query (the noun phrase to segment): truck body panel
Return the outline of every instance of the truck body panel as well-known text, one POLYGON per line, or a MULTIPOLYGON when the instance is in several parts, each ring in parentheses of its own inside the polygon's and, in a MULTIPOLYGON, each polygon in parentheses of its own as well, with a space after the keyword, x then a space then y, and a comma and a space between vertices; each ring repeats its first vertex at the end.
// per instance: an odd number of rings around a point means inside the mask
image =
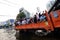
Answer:
POLYGON ((60 28, 60 10, 56 10, 58 11, 54 11, 50 13, 50 14, 52 21, 52 22, 54 26, 54 28, 60 28), (55 12, 56 18, 54 15, 55 12))
POLYGON ((48 12, 46 10, 45 14, 47 21, 45 21, 34 23, 21 25, 16 26, 15 28, 20 30, 25 29, 23 30, 30 29, 44 29, 48 31, 50 30, 51 31, 55 30, 53 28, 53 26, 50 19, 48 12))

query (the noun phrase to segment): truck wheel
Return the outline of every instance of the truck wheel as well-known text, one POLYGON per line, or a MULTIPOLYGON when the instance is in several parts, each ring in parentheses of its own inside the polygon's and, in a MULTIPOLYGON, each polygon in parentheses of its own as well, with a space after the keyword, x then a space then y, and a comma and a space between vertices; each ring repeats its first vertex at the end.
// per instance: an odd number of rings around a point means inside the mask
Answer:
POLYGON ((41 30, 36 30, 35 33, 35 35, 40 36, 45 36, 49 33, 47 31, 41 30))

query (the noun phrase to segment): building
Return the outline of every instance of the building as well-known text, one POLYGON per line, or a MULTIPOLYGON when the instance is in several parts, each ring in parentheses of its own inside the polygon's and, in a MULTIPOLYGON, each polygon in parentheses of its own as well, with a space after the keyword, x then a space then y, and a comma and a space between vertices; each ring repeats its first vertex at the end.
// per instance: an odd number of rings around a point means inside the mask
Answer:
POLYGON ((15 20, 16 19, 10 19, 5 22, 8 22, 6 23, 10 25, 14 24, 15 20))
POLYGON ((0 26, 6 25, 7 23, 5 20, 4 22, 0 22, 0 26))
POLYGON ((7 21, 1 22, 0 21, 0 25, 5 25, 10 24, 14 24, 15 20, 13 19, 8 19, 7 21))

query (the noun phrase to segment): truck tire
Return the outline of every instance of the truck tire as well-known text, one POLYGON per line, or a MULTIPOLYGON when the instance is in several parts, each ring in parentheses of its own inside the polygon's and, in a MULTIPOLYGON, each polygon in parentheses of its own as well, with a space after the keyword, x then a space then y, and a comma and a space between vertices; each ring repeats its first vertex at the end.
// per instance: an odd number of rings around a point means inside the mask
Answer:
POLYGON ((42 30, 36 30, 35 33, 35 35, 40 36, 46 36, 49 32, 42 30))

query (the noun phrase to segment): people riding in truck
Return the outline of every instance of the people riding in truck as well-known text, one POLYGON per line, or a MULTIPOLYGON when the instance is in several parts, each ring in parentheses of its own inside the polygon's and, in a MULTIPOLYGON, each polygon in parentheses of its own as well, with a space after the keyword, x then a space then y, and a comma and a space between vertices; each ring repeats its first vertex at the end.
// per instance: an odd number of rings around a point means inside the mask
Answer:
POLYGON ((44 14, 44 10, 42 14, 40 17, 40 21, 44 21, 46 17, 44 14))

